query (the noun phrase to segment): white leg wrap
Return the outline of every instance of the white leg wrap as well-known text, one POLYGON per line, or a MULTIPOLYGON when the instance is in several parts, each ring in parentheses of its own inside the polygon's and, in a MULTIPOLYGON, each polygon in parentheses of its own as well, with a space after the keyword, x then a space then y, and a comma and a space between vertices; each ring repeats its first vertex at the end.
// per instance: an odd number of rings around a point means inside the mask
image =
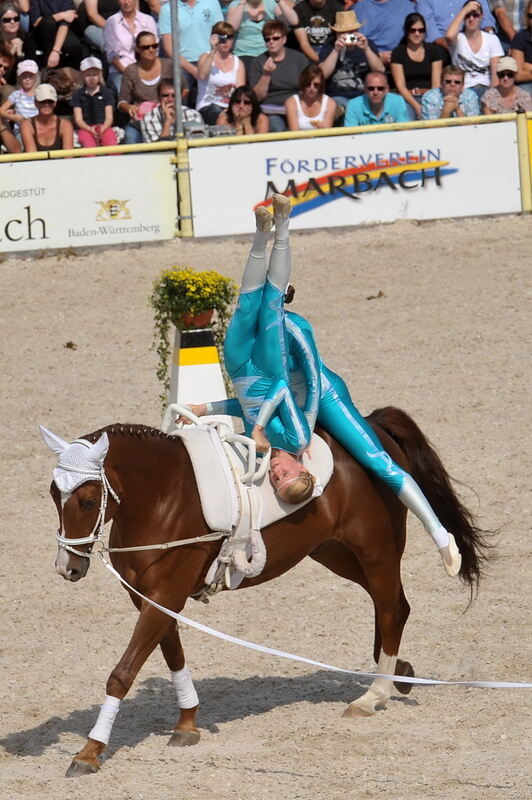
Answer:
POLYGON ((171 671, 171 679, 175 689, 179 708, 186 709, 193 708, 199 704, 199 699, 192 680, 189 668, 185 666, 182 670, 176 671, 171 671))
POLYGON ((112 696, 106 695, 104 702, 102 705, 96 724, 89 733, 89 737, 106 745, 108 744, 112 728, 117 714, 119 710, 121 700, 112 696))

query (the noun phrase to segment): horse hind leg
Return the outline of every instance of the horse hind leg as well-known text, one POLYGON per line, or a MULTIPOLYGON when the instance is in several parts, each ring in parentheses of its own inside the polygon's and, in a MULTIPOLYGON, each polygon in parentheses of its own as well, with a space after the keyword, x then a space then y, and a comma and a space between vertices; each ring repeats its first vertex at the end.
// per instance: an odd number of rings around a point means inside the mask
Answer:
POLYGON ((162 652, 171 674, 171 679, 175 690, 180 713, 179 718, 174 728, 173 733, 168 742, 169 746, 189 746, 197 744, 200 739, 200 732, 196 725, 196 715, 199 709, 199 700, 191 678, 190 670, 186 667, 184 654, 179 634, 177 623, 170 627, 160 643, 162 652))
MULTIPOLYGON (((375 633, 374 654, 378 673, 414 676, 414 671, 410 663, 397 658, 401 635, 410 610, 401 585, 398 567, 394 570, 395 576, 395 591, 388 591, 387 605, 391 608, 386 614, 381 601, 376 602, 376 592, 372 587, 358 557, 350 548, 338 542, 329 542, 310 555, 312 558, 325 566, 339 576, 357 583, 369 593, 375 603, 375 633), (386 629, 386 644, 392 654, 388 655, 382 647, 382 629, 386 629)), ((391 695, 394 683, 391 679, 375 678, 367 692, 349 705, 343 713, 344 717, 368 716, 374 714, 378 708, 383 707, 391 695)), ((401 683, 395 684, 400 692, 407 693, 411 690, 412 684, 401 683)))
POLYGON ((394 684, 401 693, 409 693, 413 684, 394 682, 393 678, 383 677, 397 675, 410 677, 414 675, 414 670, 409 662, 398 659, 399 647, 403 629, 409 614, 409 606, 404 594, 399 573, 399 565, 390 561, 386 566, 380 565, 378 570, 372 567, 368 580, 368 590, 375 604, 375 659, 377 663, 376 671, 379 677, 375 677, 366 693, 349 705, 343 713, 342 717, 370 716, 385 705, 391 696, 394 684))

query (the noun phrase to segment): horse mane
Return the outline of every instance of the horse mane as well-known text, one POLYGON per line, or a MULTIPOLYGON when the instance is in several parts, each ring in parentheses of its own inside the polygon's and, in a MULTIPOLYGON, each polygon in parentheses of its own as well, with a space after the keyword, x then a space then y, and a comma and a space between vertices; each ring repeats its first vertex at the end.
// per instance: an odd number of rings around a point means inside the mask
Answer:
POLYGON ((178 437, 171 436, 158 429, 146 425, 126 423, 115 423, 99 429, 80 438, 86 439, 94 443, 103 433, 114 436, 119 436, 139 438, 156 438, 178 442, 178 437))

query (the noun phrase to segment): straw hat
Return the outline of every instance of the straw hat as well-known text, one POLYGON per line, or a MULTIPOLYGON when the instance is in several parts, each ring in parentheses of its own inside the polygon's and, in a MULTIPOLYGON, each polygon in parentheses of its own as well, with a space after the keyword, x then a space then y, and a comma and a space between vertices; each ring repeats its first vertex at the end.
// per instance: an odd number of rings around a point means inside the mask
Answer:
POLYGON ((330 28, 337 33, 347 32, 357 30, 363 26, 359 23, 354 11, 349 10, 349 11, 336 12, 335 25, 331 25, 330 28))

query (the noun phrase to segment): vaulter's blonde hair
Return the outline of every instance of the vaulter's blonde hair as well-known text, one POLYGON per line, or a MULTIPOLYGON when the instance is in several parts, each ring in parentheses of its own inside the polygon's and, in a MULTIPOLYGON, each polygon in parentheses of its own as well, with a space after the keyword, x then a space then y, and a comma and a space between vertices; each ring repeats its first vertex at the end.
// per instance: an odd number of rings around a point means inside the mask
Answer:
POLYGON ((292 504, 298 504, 307 500, 311 497, 314 489, 315 481, 314 476, 307 472, 303 472, 298 478, 294 479, 289 482, 277 492, 282 501, 292 504))

